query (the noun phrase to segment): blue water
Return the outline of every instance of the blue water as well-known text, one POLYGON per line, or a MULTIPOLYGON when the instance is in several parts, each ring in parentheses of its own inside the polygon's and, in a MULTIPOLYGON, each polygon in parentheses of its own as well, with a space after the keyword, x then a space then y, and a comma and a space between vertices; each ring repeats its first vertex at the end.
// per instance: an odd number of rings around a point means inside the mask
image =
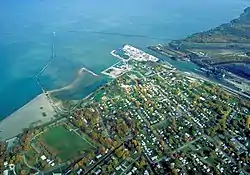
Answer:
POLYGON ((0 5, 0 73, 1 77, 0 88, 0 118, 5 117, 23 105, 41 92, 34 79, 35 76, 43 66, 51 58, 51 50, 52 32, 56 31, 56 42, 57 62, 53 64, 45 73, 41 79, 44 85, 47 89, 51 89, 61 87, 70 83, 75 76, 78 69, 84 66, 97 73, 116 62, 116 59, 110 56, 109 52, 114 49, 119 48, 125 43, 132 44, 138 47, 144 48, 149 45, 161 43, 164 44, 168 42, 172 39, 177 39, 193 33, 212 28, 233 18, 237 17, 250 4, 250 0, 211 0, 207 1, 195 0, 133 0, 121 1, 109 0, 105 1, 101 0, 84 1, 80 0, 68 1, 70 0, 1 0, 0 5), (133 37, 126 35, 111 35, 111 33, 120 33, 141 35, 149 37, 133 37), (107 34, 97 33, 103 32, 107 34))

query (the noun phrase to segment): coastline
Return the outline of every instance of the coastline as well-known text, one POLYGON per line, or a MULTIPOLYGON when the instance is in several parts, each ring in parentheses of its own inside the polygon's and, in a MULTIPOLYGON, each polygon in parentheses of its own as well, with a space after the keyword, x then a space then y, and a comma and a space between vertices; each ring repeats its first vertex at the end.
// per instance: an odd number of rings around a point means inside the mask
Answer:
POLYGON ((28 128, 33 125, 34 126, 36 126, 41 125, 54 119, 56 117, 54 117, 56 113, 50 103, 48 97, 43 93, 33 99, 13 113, 1 121, 0 122, 0 141, 4 141, 4 140, 13 138, 14 137, 23 132, 23 129, 28 128), (43 114, 44 112, 46 115, 45 117, 43 114))
MULTIPOLYGON (((51 95, 52 93, 70 89, 81 80, 81 77, 85 71, 95 76, 100 76, 89 70, 83 66, 78 72, 76 79, 73 82, 66 86, 61 88, 51 90, 46 93, 42 93, 30 100, 30 101, 14 112, 0 121, 0 141, 4 141, 15 137, 19 134, 22 133, 25 128, 29 128, 32 126, 38 126, 48 122, 56 118, 54 117, 56 113, 56 112, 52 105, 50 100, 47 96, 47 95, 51 95), (47 114, 45 115, 47 116, 43 116, 43 113, 47 114)), ((84 98, 85 99, 89 97, 93 94, 93 92, 84 98)), ((60 102, 57 102, 57 107, 60 106, 60 102)))

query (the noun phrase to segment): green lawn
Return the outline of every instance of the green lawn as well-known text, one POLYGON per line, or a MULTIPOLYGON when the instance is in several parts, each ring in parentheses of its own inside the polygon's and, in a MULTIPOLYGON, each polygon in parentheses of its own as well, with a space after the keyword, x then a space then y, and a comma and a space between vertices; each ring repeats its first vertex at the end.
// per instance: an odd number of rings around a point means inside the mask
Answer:
POLYGON ((94 96, 94 100, 97 101, 101 101, 101 97, 102 98, 105 91, 102 89, 101 90, 97 90, 99 91, 95 93, 94 96))
POLYGON ((86 151, 86 152, 90 151, 94 149, 92 145, 72 131, 70 131, 61 126, 59 126, 51 129, 44 134, 43 134, 42 138, 45 143, 51 148, 56 151, 61 160, 65 161, 78 155, 80 151, 86 151))
POLYGON ((205 160, 207 161, 213 165, 216 165, 217 161, 211 157, 209 157, 205 160))
POLYGON ((160 121, 160 122, 153 125, 151 126, 155 129, 161 129, 166 127, 167 125, 168 127, 168 123, 169 124, 167 120, 163 120, 165 121, 160 121))
POLYGON ((25 153, 26 159, 29 165, 33 165, 32 166, 36 164, 37 153, 36 152, 32 147, 30 150, 29 150, 25 153))
POLYGON ((138 72, 134 71, 130 71, 129 73, 128 71, 128 75, 130 75, 130 77, 134 77, 139 79, 144 77, 138 72))

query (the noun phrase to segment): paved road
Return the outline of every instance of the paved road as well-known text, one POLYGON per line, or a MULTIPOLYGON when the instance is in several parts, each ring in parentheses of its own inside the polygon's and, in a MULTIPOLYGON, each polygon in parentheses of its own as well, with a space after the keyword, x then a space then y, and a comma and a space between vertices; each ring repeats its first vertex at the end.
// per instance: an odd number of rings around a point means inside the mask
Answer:
MULTIPOLYGON (((170 152, 171 154, 179 151, 188 146, 192 144, 201 138, 205 136, 204 135, 200 135, 202 136, 198 137, 195 139, 189 142, 188 142, 182 146, 170 152)), ((164 157, 160 159, 155 162, 158 163, 165 159, 167 157, 164 157)))
POLYGON ((116 151, 114 150, 116 150, 126 142, 134 137, 130 136, 126 136, 128 137, 125 137, 123 142, 115 148, 115 149, 104 156, 95 164, 86 171, 83 173, 86 175, 89 173, 95 168, 102 162, 111 155, 116 151))
POLYGON ((152 162, 150 158, 149 158, 147 154, 146 155, 144 151, 142 152, 146 159, 146 160, 150 166, 149 166, 153 173, 154 174, 156 175, 157 173, 154 168, 153 166, 154 162, 152 162))
MULTIPOLYGON (((250 96, 246 94, 241 92, 229 87, 217 82, 215 82, 207 78, 194 73, 188 73, 189 74, 188 75, 193 77, 196 78, 211 82, 216 84, 231 92, 235 93, 244 97, 248 99, 250 99, 250 96)), ((182 74, 188 74, 186 73, 184 73, 182 74)))
POLYGON ((135 159, 136 160, 133 159, 132 163, 127 167, 125 171, 124 171, 119 175, 124 175, 126 173, 131 169, 133 165, 140 157, 140 156, 135 159))

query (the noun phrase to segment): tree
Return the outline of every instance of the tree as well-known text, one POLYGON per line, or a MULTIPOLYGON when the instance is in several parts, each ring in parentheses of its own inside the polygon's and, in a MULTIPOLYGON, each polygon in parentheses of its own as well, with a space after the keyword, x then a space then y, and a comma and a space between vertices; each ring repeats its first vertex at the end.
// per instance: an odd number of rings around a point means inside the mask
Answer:
POLYGON ((195 136, 196 130, 196 128, 194 128, 193 124, 190 129, 192 137, 193 136, 195 136))
POLYGON ((212 159, 216 158, 217 154, 216 156, 216 153, 214 149, 210 154, 210 155, 212 159))
POLYGON ((249 130, 250 126, 250 115, 248 115, 246 119, 246 128, 248 128, 249 130))
POLYGON ((174 162, 177 168, 178 166, 179 168, 180 162, 180 161, 177 157, 174 161, 174 162))
POLYGON ((25 170, 21 170, 21 175, 26 175, 26 171, 25 170))
POLYGON ((178 175, 177 169, 173 169, 172 171, 172 175, 178 175))
POLYGON ((217 129, 218 128, 214 126, 214 127, 209 129, 209 136, 214 137, 216 133, 217 129))
POLYGON ((110 165, 108 165, 107 168, 107 172, 110 173, 113 171, 113 167, 110 165))
POLYGON ((5 152, 6 146, 5 142, 0 142, 0 155, 3 155, 5 152))
POLYGON ((165 145, 165 144, 164 140, 160 139, 160 144, 163 148, 165 145))
POLYGON ((110 138, 106 138, 105 141, 105 143, 106 147, 110 148, 112 143, 112 140, 110 138))
POLYGON ((85 157, 81 160, 81 162, 84 166, 85 163, 87 163, 88 159, 89 158, 85 157))
POLYGON ((76 123, 77 127, 82 127, 83 125, 83 121, 81 120, 77 120, 76 123))
POLYGON ((223 116, 221 120, 220 118, 219 124, 220 124, 222 129, 225 130, 226 128, 226 116, 223 116))
POLYGON ((135 147, 139 145, 137 140, 133 139, 132 142, 135 147))
POLYGON ((169 138, 169 142, 172 146, 174 142, 173 141, 172 136, 171 135, 169 138))
POLYGON ((139 144, 136 148, 136 150, 139 152, 137 153, 141 153, 142 149, 140 145, 139 144))
POLYGON ((122 159, 125 159, 129 157, 129 151, 128 150, 124 150, 123 153, 122 157, 124 158, 122 159))
POLYGON ((90 151, 88 155, 89 155, 90 158, 93 158, 95 155, 94 151, 90 151))
POLYGON ((146 162, 144 158, 140 159, 142 160, 136 162, 136 166, 140 169, 142 169, 146 164, 146 162))
POLYGON ((172 127, 174 131, 178 131, 177 130, 176 120, 173 116, 172 121, 172 127))
POLYGON ((129 131, 129 129, 126 123, 124 121, 121 126, 121 128, 125 134, 129 131))
POLYGON ((99 134, 98 137, 101 144, 104 144, 105 140, 104 136, 101 134, 99 134))
POLYGON ((123 147, 121 145, 119 148, 115 150, 115 153, 118 158, 121 158, 123 155, 123 147))
POLYGON ((118 145, 118 143, 115 139, 115 141, 113 141, 113 147, 115 147, 115 149, 118 145))
POLYGON ((116 167, 119 163, 117 159, 115 158, 112 163, 113 167, 116 167))
POLYGON ((97 140, 98 137, 96 132, 92 132, 90 135, 90 136, 93 140, 97 140))
POLYGON ((80 167, 79 166, 77 162, 74 166, 74 170, 76 170, 80 167))
POLYGON ((136 103, 136 107, 139 108, 140 106, 140 102, 138 101, 134 102, 136 103))
POLYGON ((106 149, 104 148, 106 147, 101 147, 99 150, 100 154, 104 154, 106 149))
POLYGON ((154 108, 152 106, 150 109, 150 113, 152 114, 154 110, 154 108))

